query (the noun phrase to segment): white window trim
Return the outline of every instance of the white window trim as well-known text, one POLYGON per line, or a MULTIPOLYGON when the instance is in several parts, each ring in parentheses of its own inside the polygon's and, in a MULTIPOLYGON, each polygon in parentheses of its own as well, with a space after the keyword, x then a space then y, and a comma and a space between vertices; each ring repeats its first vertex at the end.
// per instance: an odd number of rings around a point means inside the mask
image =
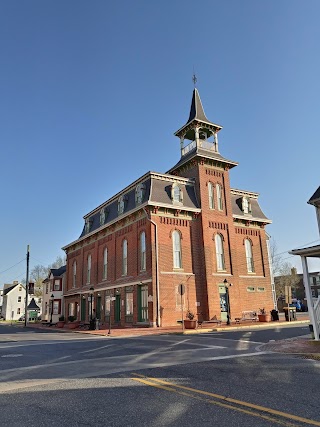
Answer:
POLYGON ((103 252, 103 275, 102 279, 105 280, 107 279, 108 269, 108 250, 106 247, 103 252))
POLYGON ((178 230, 174 230, 172 234, 173 250, 173 268, 176 269, 182 269, 182 257, 181 238, 181 234, 178 230))
POLYGON ((223 236, 220 234, 216 234, 215 237, 216 258, 217 266, 217 271, 225 271, 226 269, 225 262, 224 245, 223 241, 224 242, 223 236))

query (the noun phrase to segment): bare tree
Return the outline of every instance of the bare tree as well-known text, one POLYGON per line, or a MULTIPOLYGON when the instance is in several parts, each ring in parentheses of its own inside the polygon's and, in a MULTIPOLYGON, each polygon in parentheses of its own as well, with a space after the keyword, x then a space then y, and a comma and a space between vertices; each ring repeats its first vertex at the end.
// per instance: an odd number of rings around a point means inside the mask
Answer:
POLYGON ((60 256, 57 256, 56 261, 51 264, 47 267, 46 267, 42 265, 38 265, 34 266, 30 273, 30 282, 33 281, 34 283, 34 293, 36 297, 41 297, 42 295, 42 286, 43 280, 47 278, 51 269, 58 268, 62 267, 66 262, 66 260, 60 256))
POLYGON ((56 269, 61 267, 65 265, 66 263, 66 258, 59 255, 56 259, 55 262, 50 265, 49 266, 48 268, 56 269))
POLYGON ((297 285, 301 281, 297 273, 296 268, 293 267, 291 263, 287 262, 282 262, 279 268, 278 276, 275 277, 275 287, 277 299, 285 295, 285 286, 291 286, 293 293, 295 293, 297 285))
POLYGON ((270 254, 272 266, 273 275, 276 276, 280 274, 282 264, 283 264, 282 258, 281 254, 278 253, 278 249, 277 244, 274 238, 271 238, 269 241, 270 254))

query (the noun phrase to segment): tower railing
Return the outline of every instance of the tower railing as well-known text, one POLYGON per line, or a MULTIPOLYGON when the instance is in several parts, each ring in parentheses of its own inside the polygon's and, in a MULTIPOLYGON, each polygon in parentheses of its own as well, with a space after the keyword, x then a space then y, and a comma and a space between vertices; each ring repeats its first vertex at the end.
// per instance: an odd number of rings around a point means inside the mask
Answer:
MULTIPOLYGON (((198 142, 198 147, 207 150, 216 152, 216 144, 207 140, 201 139, 199 139, 198 142)), ((186 155, 195 149, 197 145, 197 141, 193 141, 181 149, 181 156, 185 156, 186 155)))

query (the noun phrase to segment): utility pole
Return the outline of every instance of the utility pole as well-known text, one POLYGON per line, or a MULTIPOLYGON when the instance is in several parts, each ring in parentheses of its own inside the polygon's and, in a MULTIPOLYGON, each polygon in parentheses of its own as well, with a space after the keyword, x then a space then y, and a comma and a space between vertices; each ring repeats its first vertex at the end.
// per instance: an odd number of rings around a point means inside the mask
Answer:
POLYGON ((29 245, 27 245, 27 253, 26 260, 27 264, 26 271, 26 288, 25 307, 25 317, 24 324, 25 328, 27 326, 28 310, 27 311, 28 303, 28 299, 29 281, 29 245))

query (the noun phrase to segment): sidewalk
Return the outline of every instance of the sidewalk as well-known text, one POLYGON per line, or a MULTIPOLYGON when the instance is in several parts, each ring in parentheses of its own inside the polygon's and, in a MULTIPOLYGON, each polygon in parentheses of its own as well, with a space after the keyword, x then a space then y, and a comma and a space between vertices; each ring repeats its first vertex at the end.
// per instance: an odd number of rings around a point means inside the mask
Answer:
MULTIPOLYGON (((181 325, 169 327, 149 328, 130 327, 124 328, 115 327, 111 329, 111 333, 109 335, 109 329, 105 328, 97 330, 79 330, 63 328, 59 329, 55 327, 50 327, 39 324, 29 324, 28 327, 32 328, 43 329, 48 331, 53 330, 59 332, 69 332, 109 338, 118 338, 156 335, 175 334, 182 334, 182 329, 181 325)), ((259 347, 261 351, 266 351, 295 354, 304 357, 316 360, 320 360, 320 341, 315 341, 310 338, 310 334, 306 336, 292 339, 272 341, 259 347)), ((208 328, 200 327, 194 330, 184 330, 185 335, 191 334, 194 335, 211 332, 224 331, 236 331, 250 329, 265 329, 279 327, 290 327, 291 324, 298 325, 298 324, 309 325, 310 321, 307 313, 298 318, 296 321, 288 322, 283 318, 278 321, 264 323, 254 322, 246 322, 239 324, 234 323, 230 325, 223 324, 212 328, 208 328)))
POLYGON ((44 326, 40 323, 34 324, 29 324, 28 327, 31 327, 62 332, 68 332, 93 335, 98 336, 103 336, 115 338, 137 336, 144 336, 166 334, 198 334, 219 331, 237 331, 247 329, 260 329, 291 326, 289 324, 309 324, 309 318, 307 314, 300 317, 297 321, 288 322, 281 318, 280 321, 266 322, 245 322, 238 324, 232 322, 232 325, 223 324, 210 327, 199 327, 196 329, 186 329, 182 332, 182 326, 180 325, 168 327, 151 328, 137 327, 111 327, 111 333, 109 334, 108 326, 104 326, 98 330, 89 330, 61 328, 57 328, 53 326, 44 326))

